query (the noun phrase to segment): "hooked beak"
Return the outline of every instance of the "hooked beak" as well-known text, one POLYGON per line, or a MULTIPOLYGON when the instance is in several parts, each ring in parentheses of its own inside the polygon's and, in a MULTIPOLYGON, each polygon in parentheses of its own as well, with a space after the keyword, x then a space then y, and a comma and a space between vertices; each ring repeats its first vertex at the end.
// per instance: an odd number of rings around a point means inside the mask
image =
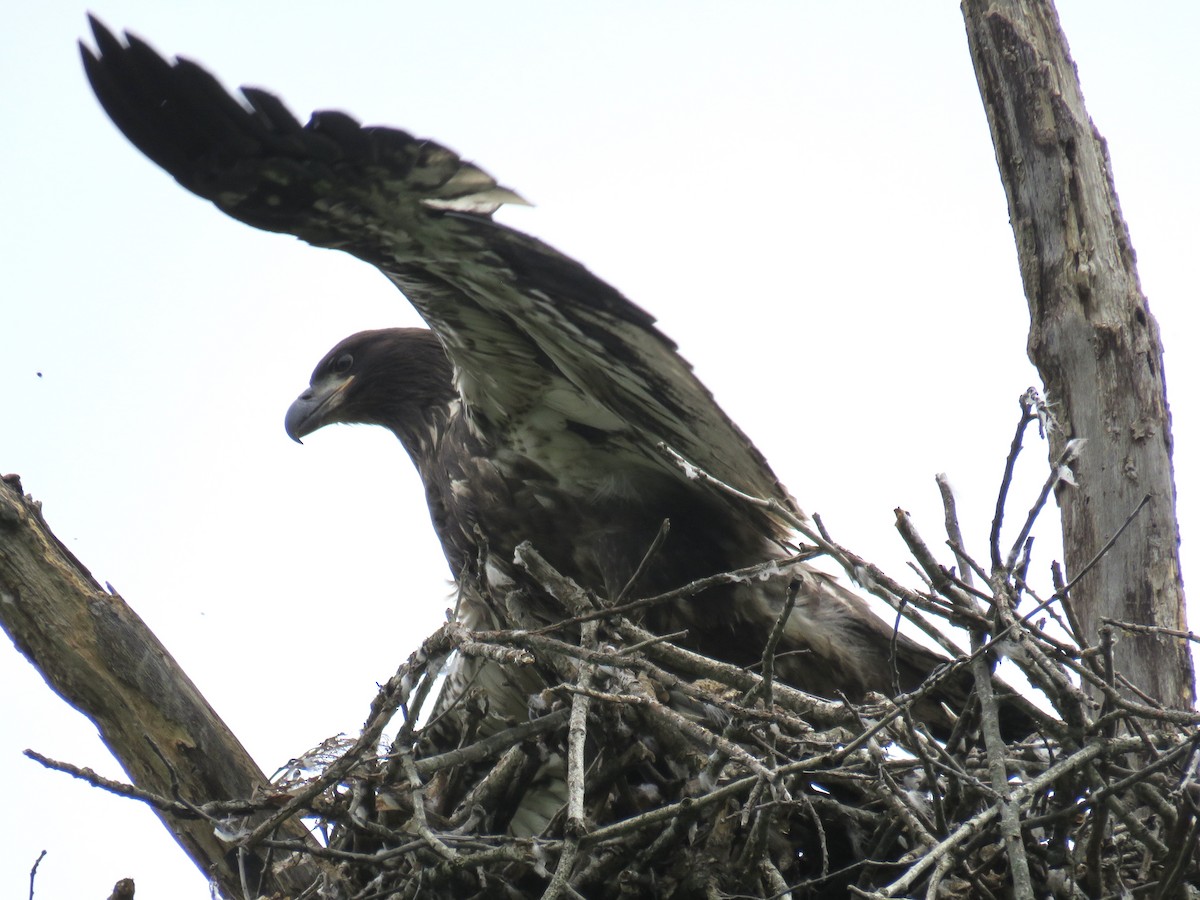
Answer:
POLYGON ((354 375, 341 380, 332 381, 306 389, 290 406, 285 416, 285 430, 288 436, 298 443, 302 443, 301 438, 314 432, 324 426, 340 420, 335 416, 338 409, 342 406, 345 393, 354 380, 354 375))

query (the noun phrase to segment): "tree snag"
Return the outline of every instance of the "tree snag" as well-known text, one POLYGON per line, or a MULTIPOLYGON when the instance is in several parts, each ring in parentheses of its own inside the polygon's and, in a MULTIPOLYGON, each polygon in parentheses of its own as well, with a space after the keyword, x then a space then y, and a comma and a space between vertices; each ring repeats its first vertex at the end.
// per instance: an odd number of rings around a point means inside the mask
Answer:
MULTIPOLYGON (((964 0, 962 7, 972 57, 1007 198, 1031 320, 1027 353, 1038 368, 1059 427, 1050 436, 1049 453, 1052 463, 1074 437, 1089 441, 1076 465, 1077 486, 1061 485, 1056 490, 1061 516, 1068 579, 1088 565, 1144 499, 1150 499, 1129 531, 1109 549, 1072 591, 1086 643, 1095 647, 1106 624, 1128 622, 1186 632, 1172 461, 1172 441, 1159 330, 1140 287, 1132 245, 1116 194, 1106 144, 1087 115, 1077 73, 1051 0, 964 0)), ((1189 707, 1194 703, 1194 675, 1187 643, 1161 631, 1120 633, 1113 659, 1129 693, 1141 692, 1168 706, 1189 707)))
MULTIPOLYGON (((153 633, 115 591, 104 589, 44 523, 39 504, 22 495, 19 479, 7 475, 0 483, 0 625, 56 693, 94 722, 102 739, 139 789, 185 805, 246 799, 269 787, 266 777, 153 633)), ((257 883, 257 872, 266 870, 265 860, 230 854, 230 845, 214 835, 214 821, 198 814, 178 817, 150 804, 193 861, 229 896, 241 896, 244 876, 257 883)), ((305 861, 275 886, 298 888, 312 882, 315 872, 312 861, 305 861)), ((296 821, 283 830, 292 839, 308 839, 307 831, 296 821)))

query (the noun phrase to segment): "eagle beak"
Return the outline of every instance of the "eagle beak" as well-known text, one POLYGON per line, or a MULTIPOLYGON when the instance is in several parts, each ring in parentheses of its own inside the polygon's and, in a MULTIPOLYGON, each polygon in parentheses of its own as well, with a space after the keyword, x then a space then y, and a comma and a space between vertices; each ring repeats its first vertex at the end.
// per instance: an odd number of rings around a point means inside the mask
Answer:
POLYGON ((325 425, 339 420, 334 413, 342 404, 345 392, 354 380, 352 376, 346 379, 318 386, 309 387, 291 404, 285 416, 285 430, 288 436, 298 443, 302 443, 301 438, 316 431, 325 425))
POLYGON ((291 405, 286 413, 284 425, 287 435, 297 443, 302 444, 301 436, 310 433, 312 429, 305 430, 305 426, 310 420, 315 406, 314 399, 314 393, 311 388, 300 395, 291 405))

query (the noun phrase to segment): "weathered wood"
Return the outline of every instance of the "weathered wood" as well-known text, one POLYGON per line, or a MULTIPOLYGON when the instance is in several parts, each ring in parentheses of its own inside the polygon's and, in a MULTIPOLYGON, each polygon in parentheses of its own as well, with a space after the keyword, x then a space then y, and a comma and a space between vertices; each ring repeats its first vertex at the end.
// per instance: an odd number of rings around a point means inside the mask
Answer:
MULTIPOLYGON (((268 785, 265 776, 156 637, 118 595, 103 588, 47 527, 38 504, 22 494, 19 479, 7 475, 0 484, 0 625, 57 694, 93 721, 106 745, 138 787, 162 797, 173 798, 173 780, 162 759, 167 760, 174 771, 180 798, 197 805, 216 800, 246 799, 268 785)), ((156 810, 169 830, 200 869, 229 897, 243 897, 237 855, 215 835, 212 821, 178 818, 156 810)), ((301 888, 316 877, 315 863, 310 860, 279 875, 265 887, 301 888)), ((302 826, 294 825, 285 835, 291 839, 308 837, 302 826)))
MULTIPOLYGON (((1119 206, 1105 142, 1087 115, 1076 69, 1051 0, 964 0, 962 7, 971 52, 1006 194, 1031 318, 1028 353, 1040 373, 1060 428, 1050 436, 1050 458, 1058 459, 1067 440, 1085 437, 1088 442, 1076 468, 1077 488, 1061 484, 1058 490, 1068 574, 1082 571, 1147 494, 1150 500, 1136 521, 1074 589, 1073 598, 1088 640, 1095 644, 1104 618, 1186 630, 1172 462, 1172 441, 1158 328, 1140 287, 1131 240, 1119 206)), ((1185 641, 1161 634, 1122 634, 1115 650, 1116 668, 1144 693, 1171 706, 1190 706, 1195 700, 1191 659, 1185 641)))

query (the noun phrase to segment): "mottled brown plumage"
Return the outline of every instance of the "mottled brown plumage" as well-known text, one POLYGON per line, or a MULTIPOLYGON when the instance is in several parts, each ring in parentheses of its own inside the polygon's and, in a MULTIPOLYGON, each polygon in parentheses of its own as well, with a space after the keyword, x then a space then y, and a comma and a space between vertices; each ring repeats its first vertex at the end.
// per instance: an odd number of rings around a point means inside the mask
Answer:
MULTIPOLYGON (((503 591, 520 586, 532 596, 526 609, 547 625, 558 613, 558 604, 537 604, 537 591, 512 560, 516 544, 529 539, 557 568, 609 599, 621 594, 665 518, 672 532, 636 586, 642 596, 665 592, 698 578, 792 555, 786 544, 763 534, 761 521, 741 513, 749 508, 718 495, 672 468, 650 466, 637 451, 634 427, 622 433, 587 430, 540 439, 560 445, 554 451, 542 448, 537 462, 517 449, 540 438, 472 424, 453 382, 453 369, 434 333, 416 328, 362 332, 339 343, 316 365, 310 386, 287 411, 286 430, 297 440, 329 423, 379 424, 396 434, 422 475, 432 519, 455 577, 464 585, 488 584, 503 591), (480 557, 481 535, 489 553, 480 557)), ((794 684, 826 696, 860 698, 869 690, 891 693, 896 683, 906 690, 924 678, 938 661, 933 654, 892 633, 856 596, 840 588, 831 578, 802 564, 790 564, 769 577, 715 587, 686 600, 649 609, 647 623, 661 633, 688 632, 684 642, 709 655, 743 665, 756 665, 790 583, 801 585, 778 664, 780 673, 794 684), (899 651, 893 664, 893 640, 899 651)), ((475 591, 468 591, 461 613, 475 627, 500 627, 475 591)), ((524 706, 525 696, 504 705, 507 715, 524 706)), ((940 722, 940 714, 931 703, 925 712, 940 722)))
MULTIPOLYGON (((513 562, 514 546, 527 539, 557 568, 604 597, 620 594, 666 518, 671 534, 637 587, 641 595, 664 591, 700 577, 791 556, 793 536, 785 518, 690 478, 658 449, 664 444, 718 480, 802 515, 758 451, 726 416, 650 316, 574 260, 490 218, 498 206, 520 198, 447 149, 390 128, 365 128, 342 113, 317 113, 303 126, 269 93, 247 89, 235 100, 201 67, 182 59, 169 64, 136 37, 123 43, 94 22, 98 55, 84 47, 84 66, 103 108, 131 141, 187 188, 242 222, 350 253, 381 270, 414 305, 431 328, 364 332, 341 341, 316 367, 311 386, 288 412, 288 432, 297 438, 329 423, 366 421, 395 432, 422 475, 434 524, 454 575, 464 587, 463 615, 470 625, 491 626, 496 621, 473 585, 527 589, 538 616, 537 591, 513 562)), ((862 600, 816 570, 797 563, 769 577, 725 586, 648 612, 648 624, 661 632, 687 631, 686 641, 706 654, 742 665, 755 665, 792 581, 801 588, 780 649, 778 674, 796 686, 834 698, 912 688, 940 661, 873 615, 862 600)), ((526 697, 508 682, 496 702, 521 709, 526 697)), ((943 719, 932 701, 919 711, 933 722, 943 719)))

